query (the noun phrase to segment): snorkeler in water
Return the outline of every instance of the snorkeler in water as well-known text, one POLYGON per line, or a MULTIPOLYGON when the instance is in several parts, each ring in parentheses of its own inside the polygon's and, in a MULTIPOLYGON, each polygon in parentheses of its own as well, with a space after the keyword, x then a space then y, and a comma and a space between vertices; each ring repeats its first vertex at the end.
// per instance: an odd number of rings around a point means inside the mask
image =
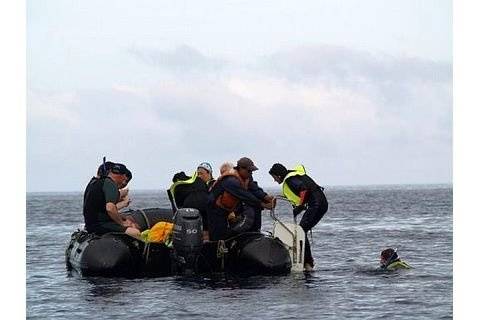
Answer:
POLYGON ((396 249, 389 248, 382 251, 380 257, 381 268, 385 270, 389 270, 407 269, 411 269, 411 266, 407 263, 399 258, 398 254, 396 249))

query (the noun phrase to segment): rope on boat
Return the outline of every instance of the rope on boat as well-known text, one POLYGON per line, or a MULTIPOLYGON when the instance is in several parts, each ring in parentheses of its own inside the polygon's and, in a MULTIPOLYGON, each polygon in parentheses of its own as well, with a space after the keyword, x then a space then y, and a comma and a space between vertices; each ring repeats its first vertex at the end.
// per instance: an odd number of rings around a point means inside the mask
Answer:
MULTIPOLYGON (((143 256, 145 260, 145 264, 148 264, 150 249, 150 242, 146 242, 144 247, 143 256)), ((149 229, 151 228, 149 220, 146 215, 146 214, 143 209, 139 209, 139 210, 143 217, 147 225, 147 229, 149 229)))

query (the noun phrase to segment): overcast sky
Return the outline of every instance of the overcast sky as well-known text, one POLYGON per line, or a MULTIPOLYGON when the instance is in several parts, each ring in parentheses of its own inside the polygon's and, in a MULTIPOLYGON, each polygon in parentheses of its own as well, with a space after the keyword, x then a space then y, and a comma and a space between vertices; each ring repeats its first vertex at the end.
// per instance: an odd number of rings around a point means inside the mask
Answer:
POLYGON ((312 177, 321 185, 399 184, 410 183, 452 183, 452 1, 150 1, 27 1, 27 191, 82 191, 104 156, 110 160, 125 163, 133 172, 132 189, 168 189, 173 174, 182 170, 191 174, 200 162, 211 162, 217 176, 220 163, 248 156, 261 168, 254 175, 264 187, 275 186, 267 171, 275 161, 290 166, 303 162, 312 177))

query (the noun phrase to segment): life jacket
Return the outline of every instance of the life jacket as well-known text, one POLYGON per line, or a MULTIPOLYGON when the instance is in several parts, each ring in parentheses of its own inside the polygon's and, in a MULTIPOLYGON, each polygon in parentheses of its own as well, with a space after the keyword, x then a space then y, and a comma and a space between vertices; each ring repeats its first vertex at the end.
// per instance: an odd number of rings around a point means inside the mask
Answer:
POLYGON ((172 199, 169 199, 173 202, 172 204, 176 209, 177 205, 175 198, 175 190, 179 185, 192 184, 194 183, 197 177, 197 171, 195 171, 195 172, 192 176, 192 177, 186 180, 179 180, 172 184, 170 188, 167 191, 168 194, 169 192, 169 197, 171 196, 172 199))
POLYGON ((386 268, 388 270, 409 269, 411 269, 411 267, 405 262, 401 260, 397 260, 389 264, 386 268))
MULTIPOLYGON (((230 212, 234 211, 239 204, 240 200, 233 195, 227 191, 222 191, 224 192, 217 196, 215 200, 215 204, 219 207, 230 212)), ((249 181, 248 179, 244 180, 238 173, 235 169, 220 176, 211 187, 210 191, 220 182, 226 177, 231 176, 235 177, 240 183, 242 187, 246 190, 248 189, 248 185, 249 181)))
POLYGON ((299 206, 301 203, 301 199, 298 195, 293 192, 286 182, 287 179, 294 176, 301 176, 306 175, 306 171, 304 166, 302 165, 297 165, 293 170, 286 175, 283 181, 282 188, 283 195, 295 206, 299 206))

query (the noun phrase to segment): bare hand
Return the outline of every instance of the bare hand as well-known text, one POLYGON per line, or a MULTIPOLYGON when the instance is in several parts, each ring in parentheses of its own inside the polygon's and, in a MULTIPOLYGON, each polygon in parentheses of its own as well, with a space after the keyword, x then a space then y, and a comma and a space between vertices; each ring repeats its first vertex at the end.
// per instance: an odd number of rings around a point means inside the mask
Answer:
POLYGON ((134 219, 130 217, 126 217, 125 221, 126 220, 128 224, 128 227, 133 227, 139 229, 140 229, 139 226, 134 219))
POLYGON ((117 203, 117 205, 116 205, 118 209, 121 209, 129 206, 131 202, 130 197, 129 199, 128 194, 124 199, 117 203))
POLYGON ((120 199, 122 200, 128 195, 129 191, 128 187, 126 187, 124 188, 119 190, 120 195, 120 199))
POLYGON ((273 209, 274 205, 273 207, 273 202, 267 202, 269 203, 262 202, 262 207, 266 209, 270 209, 269 210, 273 209))

